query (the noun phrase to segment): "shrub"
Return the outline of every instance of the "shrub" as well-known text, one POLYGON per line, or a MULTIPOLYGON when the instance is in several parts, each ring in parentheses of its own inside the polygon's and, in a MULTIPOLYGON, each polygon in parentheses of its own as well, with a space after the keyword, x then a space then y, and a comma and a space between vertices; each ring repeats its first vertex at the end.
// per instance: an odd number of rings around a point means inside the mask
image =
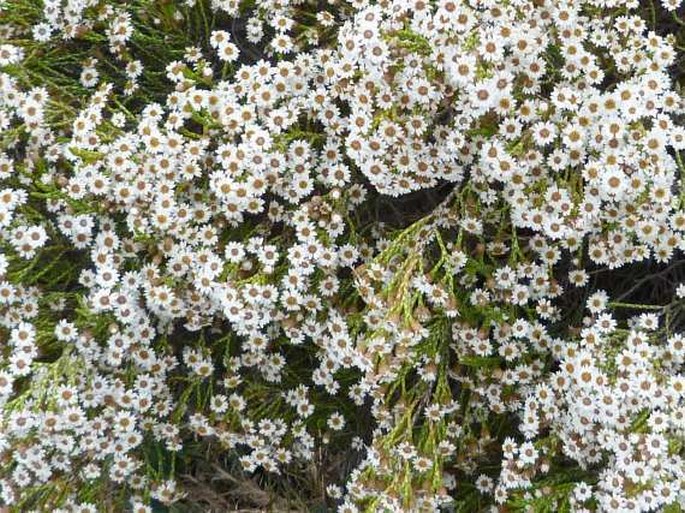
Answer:
POLYGON ((333 507, 340 511, 678 511, 684 506, 685 342, 680 332, 685 290, 680 282, 685 223, 682 183, 685 103, 679 91, 685 26, 680 2, 646 3, 616 0, 571 1, 253 2, 218 0, 44 1, 7 0, 0 11, 0 340, 0 502, 18 511, 222 511, 236 504, 278 510, 333 507))

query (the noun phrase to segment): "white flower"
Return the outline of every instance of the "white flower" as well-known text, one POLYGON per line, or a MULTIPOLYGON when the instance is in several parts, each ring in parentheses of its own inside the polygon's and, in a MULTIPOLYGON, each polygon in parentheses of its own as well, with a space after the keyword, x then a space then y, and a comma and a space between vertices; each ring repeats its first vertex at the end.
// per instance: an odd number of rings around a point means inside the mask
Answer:
POLYGON ((339 431, 343 429, 345 425, 345 420, 342 414, 337 412, 333 412, 327 421, 327 424, 329 428, 335 431, 339 431))
MULTIPOLYGON (((675 293, 677 298, 681 299, 685 298, 685 283, 680 283, 676 288, 676 289, 675 293)), ((1 271, 0 274, 2 274, 1 271)))

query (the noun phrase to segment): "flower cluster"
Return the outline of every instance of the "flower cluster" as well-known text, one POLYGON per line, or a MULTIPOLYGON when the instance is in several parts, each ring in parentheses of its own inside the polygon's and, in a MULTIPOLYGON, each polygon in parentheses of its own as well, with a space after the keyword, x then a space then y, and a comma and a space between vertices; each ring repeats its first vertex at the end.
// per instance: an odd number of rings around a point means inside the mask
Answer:
MULTIPOLYGON (((683 463, 673 444, 682 437, 684 378, 681 371, 685 348, 682 335, 674 334, 665 339, 658 335, 659 319, 655 314, 643 314, 631 319, 630 329, 618 330, 616 319, 607 311, 599 293, 591 297, 588 306, 591 314, 578 339, 565 341, 558 348, 559 369, 537 384, 524 403, 522 431, 528 440, 536 440, 545 429, 554 432, 559 445, 553 449, 574 460, 584 470, 605 461, 597 481, 590 483, 581 481, 575 489, 571 501, 577 509, 586 508, 590 500, 606 511, 632 510, 653 512, 682 499, 683 463)), ((512 439, 504 452, 506 459, 495 496, 502 503, 506 498, 508 489, 527 486, 536 474, 550 472, 550 465, 544 461, 553 448, 528 441, 519 446, 512 439)))
MULTIPOLYGON (((183 481, 199 454, 224 454, 238 472, 273 477, 322 462, 321 451, 346 461, 348 470, 320 487, 341 511, 437 511, 451 502, 473 512, 483 504, 550 510, 569 504, 577 511, 650 511, 685 502, 683 440, 685 342, 675 320, 683 308, 681 284, 666 305, 622 303, 635 287, 614 301, 595 276, 650 264, 677 265, 685 245, 682 183, 685 103, 673 84, 674 38, 648 29, 635 0, 548 1, 416 0, 329 2, 322 11, 307 2, 136 2, 136 8, 99 1, 68 1, 27 8, 19 1, 0 6, 8 21, 0 32, 0 502, 16 508, 51 507, 60 511, 98 511, 116 489, 125 509, 150 512, 153 505, 194 500, 183 481), (383 205, 401 205, 406 197, 418 197, 420 213, 391 223, 383 205)), ((675 12, 679 2, 666 1, 662 9, 675 12)))

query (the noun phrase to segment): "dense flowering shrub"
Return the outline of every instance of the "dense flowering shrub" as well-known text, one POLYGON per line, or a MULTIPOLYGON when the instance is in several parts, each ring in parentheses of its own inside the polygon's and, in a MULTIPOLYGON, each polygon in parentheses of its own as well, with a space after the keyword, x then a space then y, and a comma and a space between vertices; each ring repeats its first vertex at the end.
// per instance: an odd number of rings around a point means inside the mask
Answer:
POLYGON ((294 489, 340 511, 581 511, 678 511, 685 506, 685 340, 679 331, 685 288, 674 280, 656 301, 639 290, 652 284, 654 266, 666 277, 683 262, 685 219, 682 187, 685 103, 679 92, 682 9, 676 0, 645 6, 636 1, 457 0, 289 2, 221 0, 46 1, 0 1, 0 503, 19 511, 188 511, 198 505, 219 511, 220 479, 247 482, 275 492, 294 489), (659 24, 662 18, 675 26, 671 34, 659 24))

